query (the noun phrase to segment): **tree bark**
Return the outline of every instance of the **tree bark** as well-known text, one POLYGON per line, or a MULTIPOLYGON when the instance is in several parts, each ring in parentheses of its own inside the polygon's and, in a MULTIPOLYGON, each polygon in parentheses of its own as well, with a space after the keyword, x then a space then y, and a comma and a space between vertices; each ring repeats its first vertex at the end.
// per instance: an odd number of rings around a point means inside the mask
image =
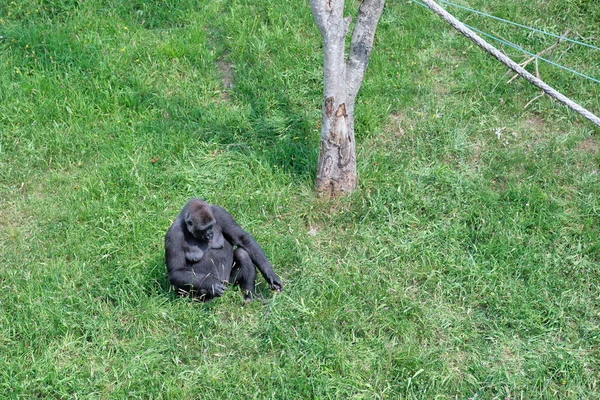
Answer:
POLYGON ((324 98, 323 102, 320 147, 316 184, 317 192, 322 195, 336 196, 351 192, 355 189, 357 183, 356 166, 356 152, 354 136, 354 109, 356 96, 361 85, 371 52, 376 28, 386 0, 363 0, 359 8, 357 21, 353 31, 349 54, 346 59, 345 52, 345 39, 348 34, 351 18, 343 18, 344 0, 310 0, 313 17, 323 39, 324 47, 324 98))

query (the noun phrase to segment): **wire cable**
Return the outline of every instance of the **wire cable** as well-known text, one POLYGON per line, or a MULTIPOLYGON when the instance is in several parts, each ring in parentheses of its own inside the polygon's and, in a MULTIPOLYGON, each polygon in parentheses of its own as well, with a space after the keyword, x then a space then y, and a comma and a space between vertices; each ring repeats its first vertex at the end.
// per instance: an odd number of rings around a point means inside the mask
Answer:
MULTIPOLYGON (((600 80, 559 64, 538 55, 530 52, 526 50, 515 44, 506 41, 484 32, 467 24, 463 24, 470 29, 478 33, 524 53, 529 55, 537 59, 541 60, 559 68, 572 73, 579 76, 592 81, 596 83, 600 83, 600 80)), ((411 0, 415 3, 423 7, 428 8, 425 4, 420 1, 416 0, 411 0)), ((555 36, 562 40, 566 40, 566 38, 559 36, 555 36)), ((444 0, 438 0, 442 3, 450 3, 444 0)), ((590 46, 593 48, 595 46, 590 46)))
POLYGON ((523 28, 528 30, 547 35, 553 37, 562 41, 567 41, 573 43, 591 48, 595 50, 600 50, 600 47, 596 47, 596 46, 579 41, 562 36, 535 28, 524 25, 514 22, 498 17, 473 9, 453 3, 449 1, 445 0, 437 0, 441 3, 447 4, 451 6, 465 10, 479 15, 497 20, 512 25, 523 28))
POLYGON ((495 58, 517 73, 526 80, 544 91, 544 93, 560 102, 572 110, 578 113, 596 125, 600 127, 600 118, 547 84, 543 81, 530 73, 522 66, 511 59, 502 52, 487 42, 476 33, 453 16, 447 11, 433 0, 421 0, 426 6, 457 30, 495 58))
POLYGON ((463 24, 472 30, 487 37, 497 41, 501 43, 538 59, 546 62, 552 65, 579 76, 597 83, 600 83, 600 80, 589 76, 564 66, 530 52, 524 49, 519 46, 503 40, 492 35, 486 33, 478 29, 466 24, 463 24))

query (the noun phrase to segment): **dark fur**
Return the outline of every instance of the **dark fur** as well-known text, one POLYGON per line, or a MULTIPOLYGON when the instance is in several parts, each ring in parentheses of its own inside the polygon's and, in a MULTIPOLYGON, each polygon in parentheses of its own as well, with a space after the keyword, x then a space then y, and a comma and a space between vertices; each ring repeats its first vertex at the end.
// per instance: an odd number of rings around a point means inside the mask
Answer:
POLYGON ((282 291, 283 286, 263 251, 254 238, 240 227, 226 210, 198 199, 191 199, 184 207, 167 232, 165 238, 165 256, 169 280, 179 294, 189 294, 203 300, 208 300, 222 295, 227 288, 227 282, 240 286, 246 300, 250 300, 254 295, 254 289, 256 273, 255 264, 272 290, 282 291))

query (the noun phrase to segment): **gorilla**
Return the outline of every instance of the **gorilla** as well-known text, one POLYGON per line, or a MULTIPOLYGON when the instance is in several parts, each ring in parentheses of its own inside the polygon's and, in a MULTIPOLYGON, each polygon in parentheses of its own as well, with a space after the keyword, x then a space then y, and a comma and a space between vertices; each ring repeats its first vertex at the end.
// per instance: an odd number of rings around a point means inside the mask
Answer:
POLYGON ((283 286, 260 246, 252 236, 241 228, 226 210, 218 206, 209 204, 197 198, 192 198, 186 204, 168 230, 165 237, 165 257, 169 281, 180 295, 190 295, 195 298, 205 301, 221 296, 227 288, 227 283, 240 286, 246 303, 256 296, 254 290, 256 274, 255 264, 272 290, 282 291, 283 286))

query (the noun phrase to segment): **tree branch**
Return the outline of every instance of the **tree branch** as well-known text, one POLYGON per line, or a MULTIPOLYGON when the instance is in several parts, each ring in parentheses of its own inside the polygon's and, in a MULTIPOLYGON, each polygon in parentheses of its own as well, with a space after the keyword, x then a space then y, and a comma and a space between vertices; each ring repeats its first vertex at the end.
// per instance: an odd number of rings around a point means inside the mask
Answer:
MULTIPOLYGON (((566 37, 570 30, 568 28, 563 35, 552 45, 549 47, 539 52, 534 56, 530 58, 524 62, 520 63, 520 64, 523 68, 527 66, 530 62, 535 61, 537 62, 538 57, 548 52, 554 52, 557 46, 561 43, 562 37, 566 37)), ((515 79, 520 76, 518 73, 515 73, 514 76, 507 81, 507 84, 509 84, 515 79)), ((539 79, 539 74, 537 76, 539 79)))
POLYGON ((325 36, 326 32, 326 22, 327 18, 326 18, 329 13, 327 8, 328 2, 327 0, 311 0, 310 3, 312 14, 318 29, 323 37, 325 36))
POLYGON ((385 0, 363 0, 360 7, 356 24, 353 31, 350 47, 350 52, 346 64, 346 81, 348 85, 348 94, 351 98, 355 98, 362 82, 368 63, 374 40, 375 33, 378 22, 384 8, 385 0))
POLYGON ((344 5, 344 0, 310 0, 310 4, 314 20, 323 38, 324 38, 329 34, 331 26, 342 20, 344 5))

